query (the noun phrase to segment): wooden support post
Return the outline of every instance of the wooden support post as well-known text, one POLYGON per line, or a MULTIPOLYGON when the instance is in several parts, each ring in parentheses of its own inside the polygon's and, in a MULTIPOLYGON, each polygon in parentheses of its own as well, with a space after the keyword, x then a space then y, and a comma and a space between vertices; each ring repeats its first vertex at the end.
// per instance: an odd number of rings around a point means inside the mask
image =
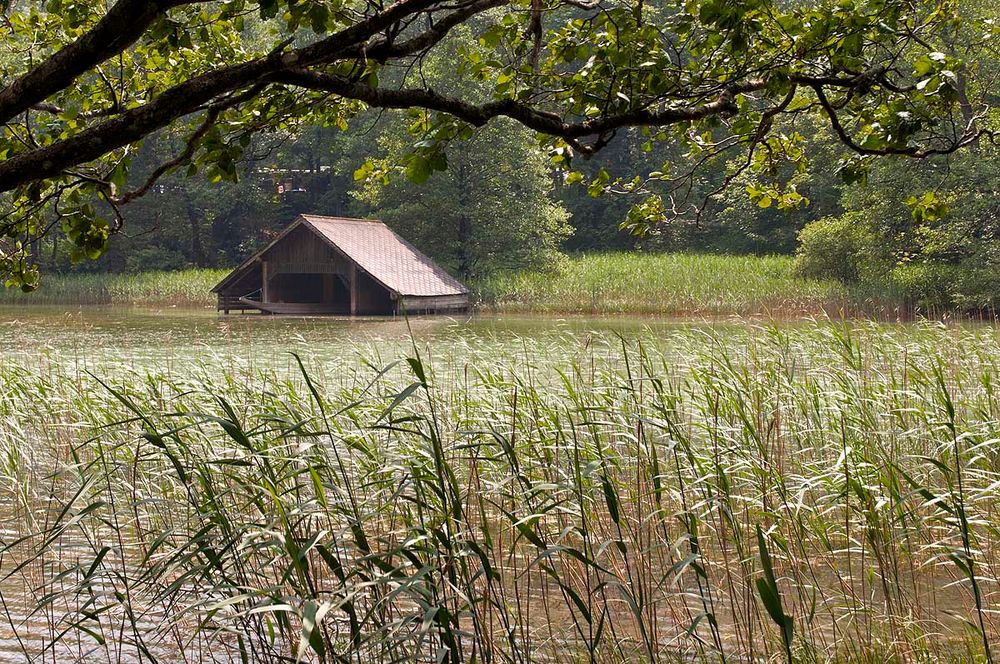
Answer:
POLYGON ((357 268, 355 264, 351 263, 349 271, 350 306, 350 316, 357 316, 358 285, 357 272, 357 268))
POLYGON ((269 292, 269 282, 268 265, 267 261, 261 261, 261 270, 262 280, 261 299, 262 303, 266 303, 270 301, 269 292))

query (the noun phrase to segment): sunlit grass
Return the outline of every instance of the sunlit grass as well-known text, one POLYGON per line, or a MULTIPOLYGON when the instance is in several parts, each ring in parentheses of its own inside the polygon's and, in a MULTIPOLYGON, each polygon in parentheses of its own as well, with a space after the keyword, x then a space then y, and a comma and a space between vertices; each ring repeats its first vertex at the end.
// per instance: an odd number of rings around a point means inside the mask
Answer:
POLYGON ((853 304, 852 298, 843 286, 831 280, 804 279, 794 276, 792 258, 779 256, 731 256, 675 253, 663 254, 626 253, 605 253, 574 256, 556 273, 528 272, 498 275, 475 285, 481 303, 503 311, 526 312, 707 315, 764 313, 791 314, 833 312, 853 304))

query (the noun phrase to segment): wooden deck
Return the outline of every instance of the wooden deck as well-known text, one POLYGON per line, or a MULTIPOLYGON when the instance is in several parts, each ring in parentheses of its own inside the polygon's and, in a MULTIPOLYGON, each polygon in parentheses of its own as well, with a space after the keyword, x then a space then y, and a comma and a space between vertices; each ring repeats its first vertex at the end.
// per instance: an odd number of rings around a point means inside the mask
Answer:
POLYGON ((235 295, 223 294, 220 293, 218 299, 217 310, 222 311, 227 314, 233 311, 238 311, 257 310, 256 306, 252 306, 255 301, 235 295), (252 304, 247 304, 248 301, 252 304))

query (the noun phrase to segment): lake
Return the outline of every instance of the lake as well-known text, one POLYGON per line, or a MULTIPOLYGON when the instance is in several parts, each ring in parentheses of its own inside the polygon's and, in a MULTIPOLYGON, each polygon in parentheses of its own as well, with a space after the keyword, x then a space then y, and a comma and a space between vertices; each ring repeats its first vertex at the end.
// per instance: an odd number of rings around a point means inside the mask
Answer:
POLYGON ((475 316, 461 319, 363 320, 220 316, 211 311, 22 307, 0 309, 0 475, 1 661, 280 661, 288 656, 365 661, 444 657, 542 661, 779 657, 787 634, 795 650, 848 661, 867 655, 949 661, 958 653, 979 652, 995 639, 1000 562, 995 487, 1000 485, 999 329, 993 326, 810 321, 684 320, 475 316), (776 601, 791 619, 788 633, 770 611, 776 601))

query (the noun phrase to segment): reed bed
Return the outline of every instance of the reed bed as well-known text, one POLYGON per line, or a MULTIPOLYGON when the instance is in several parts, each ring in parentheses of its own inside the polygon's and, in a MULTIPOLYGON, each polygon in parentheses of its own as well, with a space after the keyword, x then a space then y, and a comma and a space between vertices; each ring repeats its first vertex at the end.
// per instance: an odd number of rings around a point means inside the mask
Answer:
MULTIPOLYGON (((557 272, 505 272, 470 283, 480 308, 510 313, 659 314, 688 316, 757 315, 794 316, 864 310, 887 310, 902 303, 899 298, 888 297, 877 303, 874 298, 853 293, 833 281, 795 277, 790 256, 730 256, 695 254, 618 253, 579 255, 560 262, 557 272)), ((0 304, 99 304, 139 307, 157 306, 210 307, 216 303, 210 289, 224 277, 227 270, 193 269, 172 272, 150 272, 134 274, 44 274, 39 289, 29 294, 0 288, 0 304)))
POLYGON ((189 269, 178 271, 154 271, 131 274, 109 273, 43 274, 41 283, 38 289, 29 293, 7 288, 0 289, 0 304, 40 305, 57 304, 136 306, 163 306, 204 307, 215 306, 215 296, 209 290, 227 274, 229 270, 219 269, 189 269))
POLYGON ((736 256, 678 253, 621 253, 580 254, 567 260, 558 273, 530 272, 502 273, 475 284, 476 295, 485 307, 506 312, 529 312, 607 314, 737 315, 766 314, 785 316, 831 313, 844 309, 872 308, 872 304, 832 280, 807 279, 794 276, 792 257, 782 256, 736 256))
POLYGON ((352 359, 234 367, 207 354, 167 369, 116 366, 111 359, 85 373, 59 354, 19 359, 0 368, 1 617, 0 654, 37 661, 612 662, 634 661, 991 662, 996 649, 1000 528, 995 495, 1000 482, 1000 338, 996 328, 820 323, 793 326, 687 327, 634 336, 566 331, 541 337, 440 338, 408 348, 359 345, 352 359))

